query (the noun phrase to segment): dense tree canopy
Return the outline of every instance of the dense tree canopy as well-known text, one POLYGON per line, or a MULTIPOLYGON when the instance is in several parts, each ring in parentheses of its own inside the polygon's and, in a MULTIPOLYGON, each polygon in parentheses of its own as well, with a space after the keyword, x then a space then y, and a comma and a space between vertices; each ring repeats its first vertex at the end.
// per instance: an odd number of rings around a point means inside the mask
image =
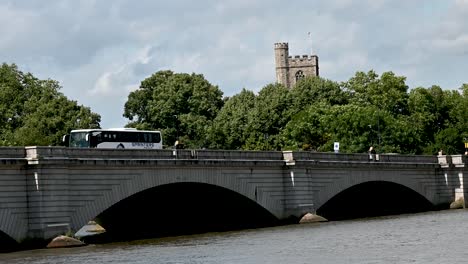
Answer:
POLYGON ((291 110, 296 113, 302 110, 306 107, 320 102, 324 102, 330 105, 341 104, 347 104, 350 98, 350 93, 341 88, 339 83, 329 80, 321 78, 315 77, 309 77, 307 78, 301 79, 291 91, 291 94, 293 98, 293 106, 291 110))
POLYGON ((217 149, 221 148, 228 149, 241 149, 244 147, 248 134, 248 122, 249 112, 255 107, 255 94, 251 91, 243 89, 240 93, 229 98, 227 100, 215 119, 208 133, 208 137, 209 147, 217 149))
MULTIPOLYGON (((162 130, 166 147, 171 146, 177 138, 190 148, 234 149, 255 150, 288 150, 333 151, 333 142, 340 142, 340 152, 365 152, 373 145, 379 153, 436 154, 440 148, 449 154, 464 152, 464 141, 468 136, 468 84, 464 84, 457 90, 445 90, 438 86, 408 88, 403 77, 387 71, 380 76, 373 71, 357 73, 347 81, 340 83, 318 77, 308 77, 301 80, 290 90, 279 84, 267 84, 257 93, 244 89, 239 94, 223 99, 221 91, 198 74, 174 73, 170 71, 159 71, 142 81, 139 89, 130 93, 124 109, 124 116, 129 119, 128 127, 162 130)), ((0 68, 0 146, 37 145, 60 145, 62 136, 72 129, 99 127, 100 116, 87 108, 67 99, 60 91, 60 85, 54 80, 41 80, 28 73, 21 72, 16 65, 2 64, 0 68)))
POLYGON ((248 113, 247 135, 244 147, 245 149, 258 150, 280 150, 281 148, 279 134, 290 119, 290 109, 292 105, 292 99, 289 90, 280 84, 271 84, 264 87, 255 98, 254 106, 248 113))
POLYGON ((459 90, 442 90, 438 85, 427 88, 419 87, 409 91, 404 78, 391 72, 385 72, 380 76, 372 70, 366 73, 359 72, 347 82, 339 83, 318 77, 309 77, 300 81, 290 91, 279 84, 268 84, 257 95, 245 90, 229 99, 216 118, 211 129, 210 143, 213 148, 264 150, 293 150, 332 151, 334 142, 340 142, 341 152, 365 152, 373 145, 380 153, 435 154, 441 148, 447 153, 463 153, 463 138, 468 137, 468 85, 464 84, 459 90))
POLYGON ((257 93, 244 89, 238 94, 225 99, 224 106, 219 89, 210 85, 201 75, 175 74, 169 71, 160 71, 142 82, 141 88, 130 94, 125 109, 125 116, 131 120, 129 126, 164 130, 166 140, 173 141, 177 130, 189 147, 206 147, 217 149, 333 151, 333 142, 340 142, 340 152, 366 152, 371 145, 381 153, 433 154, 442 148, 447 153, 460 153, 464 151, 463 138, 468 137, 468 85, 464 84, 459 90, 444 90, 437 86, 427 88, 419 87, 410 90, 405 82, 406 78, 387 71, 380 76, 373 71, 357 73, 347 81, 340 83, 318 77, 308 77, 301 80, 290 90, 279 84, 268 84, 257 93))
POLYGON ((141 82, 140 88, 130 93, 126 102, 123 115, 131 121, 127 126, 143 129, 157 129, 163 131, 164 140, 166 145, 172 145, 178 137, 187 147, 196 148, 206 147, 207 134, 212 121, 217 115, 223 104, 222 93, 217 87, 210 84, 202 75, 196 74, 174 73, 171 71, 159 71, 141 82))
POLYGON ((408 88, 405 82, 405 77, 396 76, 391 72, 386 72, 379 78, 378 74, 373 71, 369 71, 368 73, 361 72, 357 72, 355 76, 343 84, 343 88, 351 93, 351 103, 365 106, 366 105, 372 105, 377 107, 394 115, 401 114, 405 114, 407 110, 407 92, 408 88))
POLYGON ((87 107, 78 105, 77 102, 68 100, 63 94, 59 92, 60 86, 57 81, 51 80, 40 80, 29 73, 24 73, 18 70, 16 65, 2 64, 0 68, 0 145, 7 146, 44 145, 60 145, 62 136, 73 129, 84 128, 99 128, 100 116, 94 113, 87 107))

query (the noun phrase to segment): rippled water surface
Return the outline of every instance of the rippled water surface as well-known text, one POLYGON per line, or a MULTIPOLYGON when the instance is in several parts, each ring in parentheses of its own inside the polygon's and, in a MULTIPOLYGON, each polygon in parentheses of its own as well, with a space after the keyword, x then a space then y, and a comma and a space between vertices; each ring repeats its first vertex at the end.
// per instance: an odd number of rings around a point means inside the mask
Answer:
POLYGON ((111 263, 131 263, 135 264, 160 263, 468 263, 468 210, 453 210, 417 214, 314 224, 298 225, 220 233, 212 233, 199 235, 98 245, 90 245, 85 247, 64 249, 44 249, 0 254, 0 263, 90 263, 94 264, 111 263))

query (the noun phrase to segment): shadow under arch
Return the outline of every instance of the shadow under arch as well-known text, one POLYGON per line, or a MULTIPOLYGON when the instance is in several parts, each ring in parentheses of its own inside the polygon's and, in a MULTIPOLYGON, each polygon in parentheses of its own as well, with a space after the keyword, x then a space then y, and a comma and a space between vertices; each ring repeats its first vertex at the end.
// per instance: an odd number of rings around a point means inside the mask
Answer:
POLYGON ((18 242, 4 232, 0 231, 0 253, 2 253, 14 251, 20 249, 20 246, 18 242))
POLYGON ((428 211, 436 209, 434 205, 423 196, 411 189, 405 186, 396 183, 384 181, 372 181, 368 182, 362 183, 353 186, 337 194, 318 209, 316 213, 330 220, 342 220, 358 218, 382 216, 409 213, 414 213, 428 211))
POLYGON ((277 225, 279 221, 276 217, 254 201, 238 193, 218 186, 202 183, 173 183, 155 187, 142 191, 124 199, 107 209, 97 216, 95 220, 107 230, 96 242, 118 241, 202 233, 209 232, 226 231, 277 225))

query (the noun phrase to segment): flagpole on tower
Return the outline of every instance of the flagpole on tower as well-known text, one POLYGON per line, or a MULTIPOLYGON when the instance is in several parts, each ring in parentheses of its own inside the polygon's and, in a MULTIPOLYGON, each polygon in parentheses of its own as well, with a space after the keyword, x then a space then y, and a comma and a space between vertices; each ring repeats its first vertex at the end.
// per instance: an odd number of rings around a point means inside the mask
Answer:
POLYGON ((309 30, 308 35, 308 39, 310 51, 311 55, 315 54, 313 53, 312 44, 312 40, 311 33, 309 30))

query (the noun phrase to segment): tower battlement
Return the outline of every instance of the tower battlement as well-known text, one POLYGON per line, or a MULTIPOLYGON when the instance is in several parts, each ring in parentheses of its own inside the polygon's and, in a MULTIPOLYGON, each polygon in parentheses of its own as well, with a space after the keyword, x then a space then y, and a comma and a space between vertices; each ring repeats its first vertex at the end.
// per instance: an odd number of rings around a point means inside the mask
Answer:
POLYGON ((274 43, 275 51, 276 74, 277 82, 282 84, 288 88, 292 88, 299 80, 304 78, 308 76, 319 76, 318 56, 313 54, 309 55, 302 55, 289 56, 289 48, 288 43, 274 43))
POLYGON ((275 49, 288 49, 288 43, 284 43, 285 42, 281 43, 277 43, 273 44, 275 45, 275 49))
POLYGON ((288 56, 288 59, 291 61, 299 61, 310 60, 314 60, 319 57, 316 55, 295 55, 294 57, 292 56, 288 56))

